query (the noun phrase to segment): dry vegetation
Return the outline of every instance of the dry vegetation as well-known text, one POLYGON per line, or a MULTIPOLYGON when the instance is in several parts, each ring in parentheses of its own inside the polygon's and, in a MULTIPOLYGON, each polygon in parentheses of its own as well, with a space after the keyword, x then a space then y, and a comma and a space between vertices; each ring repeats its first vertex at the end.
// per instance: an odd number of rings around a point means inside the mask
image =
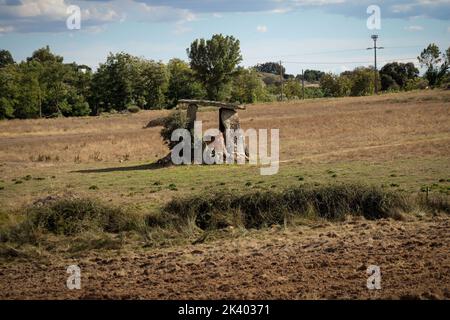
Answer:
MULTIPOLYGON (((410 294, 419 297, 450 298, 448 283, 450 266, 448 256, 450 242, 447 236, 450 186, 450 91, 433 90, 357 98, 325 99, 253 105, 239 113, 243 128, 280 128, 281 171, 273 176, 260 176, 257 166, 190 166, 158 168, 151 164, 169 152, 159 135, 160 127, 144 128, 150 120, 167 115, 169 111, 145 111, 135 114, 63 119, 16 120, 0 122, 0 227, 7 231, 0 232, 0 259, 5 263, 0 269, 0 287, 3 297, 54 297, 59 294, 69 297, 105 297, 101 279, 109 279, 105 288, 125 285, 125 289, 110 291, 113 297, 193 298, 208 297, 304 298, 369 297, 354 272, 362 272, 361 264, 369 263, 365 248, 371 246, 389 270, 399 272, 409 259, 420 270, 409 279, 389 278, 387 283, 398 285, 374 297, 400 297, 410 294), (36 280, 26 280, 26 272, 35 268, 34 261, 47 272, 55 272, 74 259, 86 266, 91 280, 86 291, 75 294, 64 292, 56 277, 48 290, 36 286, 36 280), (311 282, 304 286, 293 272, 300 272, 302 280, 308 278, 307 272, 328 273, 327 266, 342 275, 340 288, 330 289, 331 281, 311 282), (159 282, 150 272, 151 267, 171 275, 174 286, 157 284, 158 292, 146 295, 143 276, 159 282), (255 245, 241 251, 247 262, 261 260, 251 272, 233 258, 235 240, 255 245), (212 261, 226 280, 213 280, 201 271, 212 261), (412 290, 410 286, 437 271, 442 276, 412 290), (381 221, 357 220, 354 228, 345 222, 349 214, 381 221), (188 276, 195 280, 192 290, 175 282, 188 276), (12 273, 18 273, 22 286, 13 291, 12 273), (231 273, 236 268, 239 279, 247 279, 242 291, 231 273), (106 249, 118 250, 123 257, 104 264, 113 253, 106 249), (257 291, 251 283, 268 282, 266 291, 257 291), (412 249, 424 256, 421 269, 416 256, 407 255, 412 249), (198 253, 187 242, 206 243, 198 253), (117 278, 108 277, 108 264, 113 265, 117 278), (295 212, 296 223, 286 223, 286 217, 295 212), (355 258, 347 268, 344 264, 346 254, 355 258), (167 260, 144 258, 149 255, 164 255, 167 260), (217 191, 226 191, 227 199, 217 198, 217 191), (341 221, 330 224, 322 222, 325 217, 341 221), (381 253, 385 251, 398 256, 396 261, 381 253), (257 269, 267 274, 265 280, 258 278, 257 269), (134 260, 141 263, 134 268, 125 266, 134 260), (216 244, 224 247, 223 253, 213 251, 216 244), (422 231, 417 243, 409 238, 422 231), (300 249, 305 255, 304 261, 295 255, 300 249), (213 202, 218 204, 217 211, 209 205, 213 202), (294 294, 294 290, 307 290, 302 294, 294 294), (211 280, 211 291, 204 286, 211 280), (264 229, 252 232, 253 227, 264 229)), ((199 114, 205 129, 218 125, 218 112, 207 109, 199 114)))

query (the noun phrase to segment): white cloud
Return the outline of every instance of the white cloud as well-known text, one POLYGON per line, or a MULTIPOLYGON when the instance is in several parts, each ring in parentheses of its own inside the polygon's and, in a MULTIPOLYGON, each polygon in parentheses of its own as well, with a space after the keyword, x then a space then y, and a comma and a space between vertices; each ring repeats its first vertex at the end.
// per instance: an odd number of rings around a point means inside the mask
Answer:
POLYGON ((17 32, 56 32, 67 31, 66 26, 66 20, 69 16, 66 9, 71 5, 78 5, 81 10, 81 30, 89 31, 93 29, 98 30, 108 23, 118 23, 126 21, 135 21, 147 23, 158 22, 189 22, 196 19, 196 15, 188 9, 174 8, 167 5, 151 5, 131 0, 92 1, 78 0, 23 0, 19 2, 12 3, 4 0, 0 0, 0 33, 17 32))
POLYGON ((15 29, 11 26, 0 26, 0 34, 5 33, 11 32, 15 29))
POLYGON ((405 27, 405 30, 410 31, 421 31, 425 29, 421 26, 416 25, 412 25, 412 26, 405 27))
POLYGON ((256 28, 257 31, 261 33, 264 33, 268 31, 268 30, 267 26, 263 25, 258 25, 256 28))

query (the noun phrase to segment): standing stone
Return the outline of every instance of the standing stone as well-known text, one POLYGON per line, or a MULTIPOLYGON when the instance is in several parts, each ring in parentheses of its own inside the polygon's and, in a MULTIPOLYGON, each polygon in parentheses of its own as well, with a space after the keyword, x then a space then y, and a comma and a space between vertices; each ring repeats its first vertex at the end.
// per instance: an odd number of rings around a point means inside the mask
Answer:
MULTIPOLYGON (((227 143, 226 138, 226 129, 236 130, 241 129, 240 125, 240 121, 236 110, 228 109, 224 108, 220 108, 219 113, 219 130, 223 133, 225 145, 227 143)), ((228 152, 232 151, 232 153, 236 155, 236 159, 240 162, 241 161, 245 161, 246 157, 245 146, 245 142, 244 138, 241 134, 238 139, 237 137, 234 142, 234 146, 233 150, 228 150, 228 152), (237 140, 241 138, 244 144, 242 149, 238 151, 237 144, 237 140)))
POLYGON ((190 130, 194 128, 194 123, 196 120, 196 115, 198 108, 197 104, 189 104, 188 109, 187 107, 187 111, 188 129, 190 130))

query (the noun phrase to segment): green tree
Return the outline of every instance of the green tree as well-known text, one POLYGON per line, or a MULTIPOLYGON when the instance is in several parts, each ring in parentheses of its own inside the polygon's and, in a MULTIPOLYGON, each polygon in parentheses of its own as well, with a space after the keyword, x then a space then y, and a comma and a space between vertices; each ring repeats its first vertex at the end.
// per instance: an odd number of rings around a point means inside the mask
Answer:
POLYGON ((16 106, 18 102, 17 97, 18 99, 19 88, 18 83, 19 75, 17 71, 17 66, 13 65, 7 65, 0 69, 0 119, 9 119, 14 117, 14 111, 16 106))
POLYGON ((173 59, 168 62, 169 81, 167 94, 167 98, 169 106, 172 107, 176 105, 179 99, 201 99, 205 97, 206 93, 201 83, 197 81, 192 70, 187 63, 179 59, 173 59))
POLYGON ((0 50, 0 68, 2 68, 9 65, 14 64, 15 62, 11 54, 8 50, 0 50))
POLYGON ((352 96, 362 96, 369 95, 374 93, 375 84, 374 79, 374 70, 371 68, 360 67, 353 70, 350 74, 351 85, 350 94, 352 96))
POLYGON ((31 62, 33 63, 21 63, 19 66, 19 74, 17 83, 18 87, 17 99, 17 103, 15 104, 14 117, 23 119, 30 118, 36 118, 40 116, 40 109, 42 98, 39 82, 39 76, 42 66, 38 63, 31 62))
POLYGON ((169 77, 166 66, 162 62, 148 61, 142 61, 141 68, 138 76, 140 79, 142 87, 139 93, 135 98, 135 100, 140 100, 144 102, 143 107, 146 109, 162 109, 165 105, 166 102, 165 97, 167 90, 169 77))
POLYGON ((283 91, 288 99, 293 99, 302 97, 303 92, 302 89, 302 83, 297 80, 289 80, 284 83, 284 91, 283 91))
POLYGON ((94 74, 92 84, 94 93, 91 101, 95 104, 94 110, 97 112, 104 111, 109 111, 113 109, 120 111, 126 109, 129 104, 135 103, 136 96, 132 96, 136 85, 142 83, 141 79, 138 79, 139 73, 137 66, 139 60, 131 55, 123 52, 115 54, 109 54, 105 63, 100 65, 95 75, 94 74))
POLYGON ((280 63, 274 62, 265 62, 267 63, 258 64, 254 67, 256 71, 264 73, 270 73, 276 75, 280 75, 280 73, 281 71, 284 76, 286 70, 285 69, 280 63))
MULTIPOLYGON (((312 82, 318 82, 325 73, 321 71, 317 70, 310 70, 308 69, 304 71, 303 76, 305 81, 312 82)), ((299 80, 302 80, 302 75, 300 74, 295 77, 299 80)))
POLYGON ((396 88, 405 89, 407 82, 412 79, 418 77, 419 71, 414 65, 413 63, 404 63, 392 62, 394 63, 389 63, 383 66, 380 71, 381 86, 382 90, 386 90, 396 88))
POLYGON ((320 85, 322 89, 323 93, 325 97, 340 97, 347 96, 350 94, 352 83, 349 77, 345 75, 341 75, 339 76, 328 73, 321 77, 320 81, 320 85))
POLYGON ((443 55, 439 48, 436 44, 432 43, 428 47, 424 49, 418 57, 418 60, 422 67, 426 67, 425 78, 427 79, 430 86, 434 86, 439 85, 441 81, 445 76, 449 70, 450 62, 449 63, 450 55, 450 46, 443 55))
POLYGON ((243 68, 239 70, 239 74, 235 76, 232 83, 231 96, 230 100, 235 102, 246 103, 252 103, 260 101, 264 101, 268 98, 265 89, 265 84, 258 75, 256 71, 252 69, 243 69, 243 68))
POLYGON ((33 61, 42 62, 40 63, 49 62, 57 62, 62 63, 63 61, 63 57, 56 55, 52 53, 49 46, 47 45, 48 46, 39 49, 33 52, 32 56, 27 58, 27 62, 33 61))
POLYGON ((221 98, 221 92, 224 88, 231 80, 235 74, 237 65, 243 60, 240 51, 240 41, 231 36, 225 36, 218 34, 208 40, 200 39, 195 40, 187 50, 187 53, 190 60, 190 65, 196 76, 202 83, 205 87, 207 92, 208 98, 213 100, 217 100, 221 98))
POLYGON ((165 106, 165 95, 167 90, 168 80, 168 74, 166 66, 162 63, 143 59, 121 52, 116 54, 110 54, 105 63, 100 65, 96 73, 92 76, 91 91, 92 93, 89 98, 89 102, 93 107, 93 113, 97 114, 102 111, 109 111, 113 109, 119 111, 124 110, 131 106, 135 105, 142 109, 158 109, 165 106))

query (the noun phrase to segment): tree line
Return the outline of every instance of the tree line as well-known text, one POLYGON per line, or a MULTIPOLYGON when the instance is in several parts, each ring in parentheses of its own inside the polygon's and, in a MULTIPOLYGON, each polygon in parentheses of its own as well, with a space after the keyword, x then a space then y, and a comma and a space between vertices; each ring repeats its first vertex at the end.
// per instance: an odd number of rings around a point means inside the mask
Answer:
POLYGON ((109 54, 105 61, 94 71, 88 66, 75 63, 65 63, 62 57, 52 53, 48 46, 37 50, 24 61, 15 62, 10 52, 0 49, 0 119, 97 115, 103 112, 137 111, 141 109, 158 109, 174 107, 179 99, 205 99, 230 101, 244 103, 264 102, 288 99, 368 95, 374 93, 375 77, 381 89, 387 91, 408 90, 446 85, 450 82, 449 69, 450 47, 445 53, 441 53, 438 47, 432 43, 417 57, 421 65, 427 69, 424 76, 420 78, 418 69, 411 63, 388 63, 380 70, 376 77, 373 68, 360 67, 337 75, 316 70, 307 70, 301 75, 287 75, 283 66, 274 62, 259 64, 251 68, 245 68, 238 66, 242 60, 239 40, 231 36, 225 36, 218 34, 209 39, 196 39, 187 50, 188 62, 178 59, 172 59, 166 64, 121 52, 109 54), (303 88, 302 81, 320 84, 320 86, 303 88))

